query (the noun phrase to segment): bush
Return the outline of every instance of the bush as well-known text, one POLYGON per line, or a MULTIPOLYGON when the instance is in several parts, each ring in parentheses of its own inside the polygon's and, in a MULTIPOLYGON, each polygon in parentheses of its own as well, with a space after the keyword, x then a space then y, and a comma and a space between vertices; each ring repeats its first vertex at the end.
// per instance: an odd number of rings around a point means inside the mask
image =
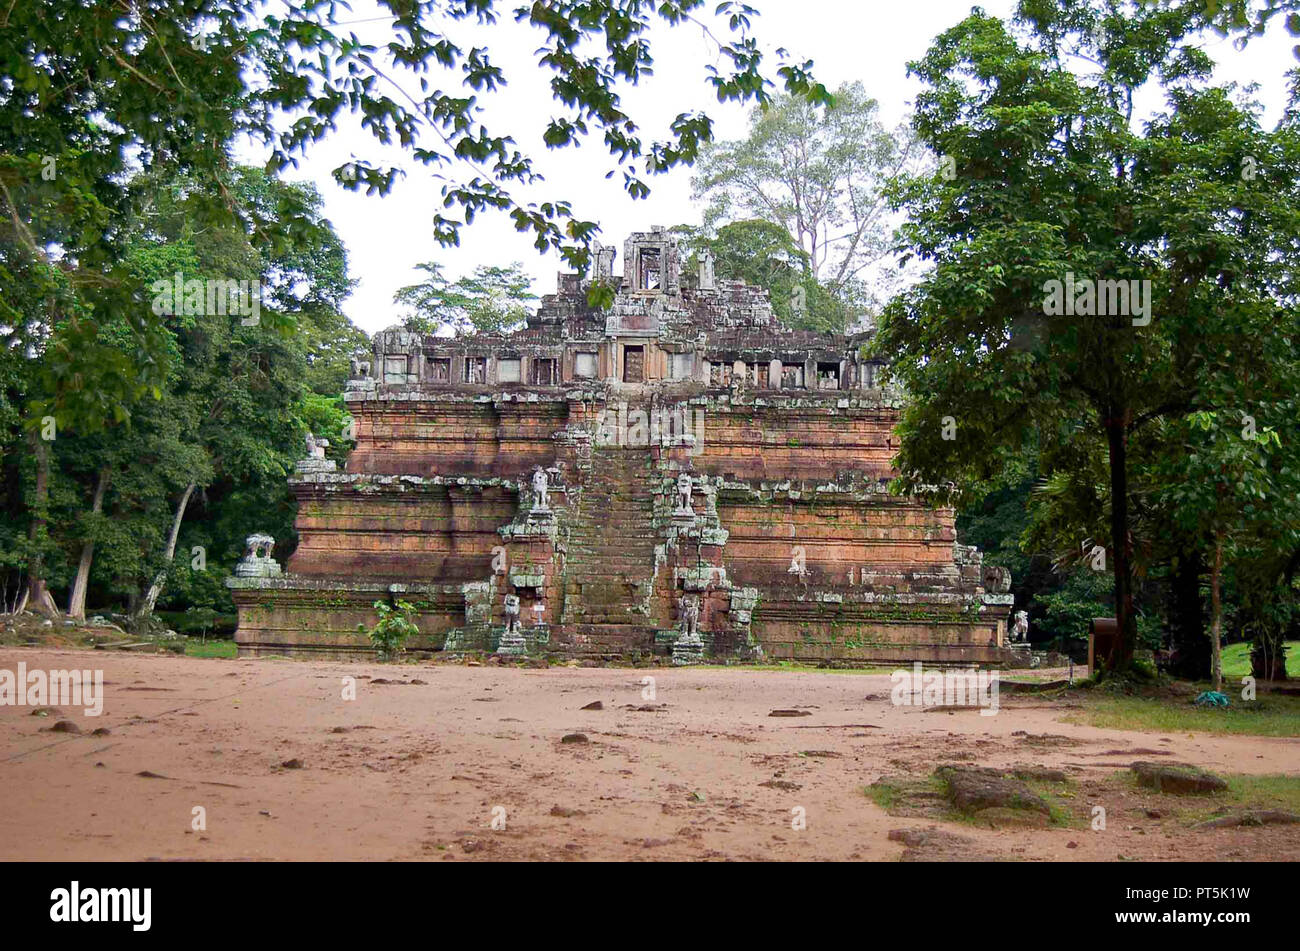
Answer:
POLYGON ((367 634, 372 645, 377 651, 381 660, 395 659, 404 653, 406 640, 411 636, 419 633, 418 628, 412 618, 416 613, 416 608, 406 601, 398 600, 394 606, 382 601, 376 601, 373 606, 380 619, 368 633, 363 624, 358 626, 358 630, 367 634))

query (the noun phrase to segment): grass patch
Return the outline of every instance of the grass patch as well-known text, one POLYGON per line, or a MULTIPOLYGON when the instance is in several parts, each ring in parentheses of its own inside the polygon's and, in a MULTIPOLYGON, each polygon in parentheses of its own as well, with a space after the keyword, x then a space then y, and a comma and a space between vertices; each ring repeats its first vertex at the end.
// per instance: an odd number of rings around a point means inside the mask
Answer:
POLYGON ((233 659, 237 657, 237 644, 232 640, 208 640, 204 642, 193 639, 188 639, 185 646, 185 655, 192 657, 233 659))
POLYGON ((1158 792, 1140 785, 1132 771, 1123 770, 1105 780, 1105 784, 1119 789, 1143 807, 1156 807, 1185 827, 1192 827, 1208 820, 1231 814, 1263 810, 1277 810, 1300 814, 1300 776, 1289 776, 1280 774, 1250 775, 1218 774, 1228 782, 1228 790, 1199 795, 1180 795, 1158 792))
MULTIPOLYGON (((885 776, 864 789, 866 796, 891 816, 938 820, 983 827, 1013 828, 1027 820, 1042 821, 1042 813, 1036 810, 1015 808, 965 812, 955 807, 948 797, 948 781, 932 773, 925 777, 885 776)), ((1083 827, 1089 820, 1076 814, 1078 807, 1070 802, 1076 798, 1069 782, 1029 780, 1024 785, 1047 804, 1046 824, 1052 827, 1083 827)))
POLYGON ((1230 788, 1227 793, 1243 805, 1253 809, 1277 809, 1300 813, 1300 777, 1277 774, 1265 775, 1247 775, 1225 776, 1230 788))
POLYGON ((884 777, 864 789, 866 795, 877 805, 892 815, 894 810, 906 804, 910 793, 915 793, 918 786, 923 787, 935 794, 942 794, 945 788, 944 784, 932 777, 927 780, 915 781, 905 784, 896 777, 884 777))
POLYGON ((1076 814, 1077 805, 1070 801, 1078 798, 1070 788, 1069 782, 1053 782, 1033 780, 1027 780, 1026 784, 1032 792, 1038 795, 1048 804, 1050 824, 1055 827, 1085 827, 1088 823, 1087 819, 1076 814))
MULTIPOLYGON (((1222 650, 1221 660, 1224 678, 1238 680, 1251 674, 1250 651, 1252 645, 1248 642, 1225 646, 1222 650)), ((1300 678, 1300 641, 1286 641, 1287 674, 1291 677, 1300 678)))
POLYGON ((1197 707, 1185 696, 1143 695, 1086 695, 1083 710, 1063 718, 1065 722, 1078 723, 1106 729, 1139 730, 1175 733, 1206 733, 1223 735, 1300 736, 1300 698, 1282 695, 1262 696, 1252 702, 1233 697, 1231 706, 1224 708, 1197 707))

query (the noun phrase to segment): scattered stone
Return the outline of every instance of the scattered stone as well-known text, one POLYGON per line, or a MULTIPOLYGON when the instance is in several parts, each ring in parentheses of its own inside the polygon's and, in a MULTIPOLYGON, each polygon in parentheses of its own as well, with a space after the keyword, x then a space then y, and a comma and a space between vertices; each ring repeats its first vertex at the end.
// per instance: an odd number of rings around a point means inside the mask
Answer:
POLYGON ((796 791, 802 787, 801 784, 786 780, 773 779, 757 784, 761 787, 765 787, 783 790, 784 791, 796 791))
POLYGON ((153 772, 148 770, 144 770, 137 772, 136 777, 145 778, 167 779, 170 778, 153 772))
POLYGON ((635 712, 665 712, 667 708, 667 704, 645 704, 639 705, 625 704, 623 709, 635 712))
POLYGON ((800 756, 815 758, 840 758, 841 754, 835 751, 827 750, 806 750, 800 752, 800 756))
POLYGON ((1053 734, 1034 734, 1023 731, 1015 731, 1010 735, 1018 737, 1026 744, 1036 746, 1074 746, 1079 745, 1081 741, 1063 735, 1053 734))
POLYGON ((1074 849, 1078 848, 1078 841, 1073 841, 1068 842, 1066 847, 1070 849, 1074 849))
POLYGON ((997 775, 992 771, 955 767, 942 767, 933 774, 947 784, 947 797, 957 809, 969 813, 976 813, 990 808, 1032 811, 1050 814, 1048 803, 1030 790, 1024 782, 997 775))
POLYGON ((286 769, 299 769, 303 768, 303 762, 298 758, 292 758, 282 762, 281 766, 286 769))
POLYGON ((888 840, 903 843, 906 847, 899 861, 907 862, 956 861, 987 861, 994 857, 981 851, 976 842, 968 838, 930 826, 926 828, 910 828, 889 830, 888 840))
POLYGON ((1051 823, 1050 815, 1041 811, 1027 809, 1019 807, 987 807, 974 813, 973 817, 993 829, 1012 828, 1047 828, 1051 823))
POLYGON ((79 725, 73 721, 67 720, 60 720, 49 728, 51 732, 75 734, 80 734, 83 732, 79 725))
POLYGON ((62 716, 63 712, 61 709, 47 706, 41 706, 33 709, 29 715, 41 717, 62 716))
POLYGON ((557 804, 552 807, 549 813, 552 817, 569 818, 584 816, 586 813, 580 810, 570 809, 557 804))
POLYGON ((103 736, 112 734, 110 728, 101 727, 92 731, 92 735, 97 736, 103 736))
POLYGON ((1209 794, 1227 789, 1228 784, 1223 778, 1190 764, 1170 763, 1157 763, 1141 761, 1131 764, 1130 769, 1136 774, 1139 785, 1152 788, 1159 792, 1174 794, 1209 794))
POLYGON ((584 744, 590 742, 588 737, 582 733, 572 733, 564 735, 561 739, 561 744, 584 744))
POLYGON ((1244 826, 1259 826, 1275 824, 1293 824, 1300 823, 1300 815, 1280 810, 1250 810, 1241 813, 1220 817, 1202 822, 1193 827, 1198 829, 1221 828, 1244 826))
POLYGON ((1067 776, 1064 771, 1052 768, 1030 765, 1015 765, 1005 771, 1017 778, 1023 780, 1054 782, 1067 782, 1067 776))
POLYGON ((1172 751, 1164 750, 1141 748, 1123 750, 1117 749, 1106 751, 1102 753, 1090 754, 1096 756, 1123 755, 1125 756, 1138 755, 1146 755, 1169 756, 1174 755, 1172 751))
POLYGON ((602 701, 596 700, 581 707, 582 710, 602 710, 604 709, 602 701))
POLYGON ((1152 819, 1160 819, 1165 817, 1163 811, 1156 809, 1146 809, 1145 812, 1146 817, 1152 819))
POLYGON ((805 710, 789 709, 774 709, 767 715, 770 717, 799 717, 812 716, 811 712, 805 710))

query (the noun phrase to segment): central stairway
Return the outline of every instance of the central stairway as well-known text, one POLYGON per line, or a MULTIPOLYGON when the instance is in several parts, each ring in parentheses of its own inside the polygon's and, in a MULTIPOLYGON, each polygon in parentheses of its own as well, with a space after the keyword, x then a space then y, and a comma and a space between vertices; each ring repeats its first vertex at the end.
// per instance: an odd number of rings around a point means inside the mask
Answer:
POLYGON ((657 533, 653 523, 655 474, 648 448, 601 447, 592 449, 591 470, 569 528, 563 605, 561 620, 578 652, 607 657, 652 650, 656 623, 649 615, 654 574, 657 533))

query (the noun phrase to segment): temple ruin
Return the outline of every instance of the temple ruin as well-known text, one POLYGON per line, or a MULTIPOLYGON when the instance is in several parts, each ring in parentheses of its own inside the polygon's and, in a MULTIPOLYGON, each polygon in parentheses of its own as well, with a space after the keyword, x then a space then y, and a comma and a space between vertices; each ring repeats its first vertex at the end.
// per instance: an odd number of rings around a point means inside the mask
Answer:
POLYGON ((315 440, 289 482, 298 502, 298 545, 281 572, 264 537, 229 584, 239 609, 239 654, 366 655, 376 600, 406 600, 417 607, 420 633, 408 650, 645 660, 652 654, 684 663, 762 658, 851 664, 911 662, 1000 664, 1008 660, 1009 575, 1001 568, 983 569, 979 552, 956 542, 953 512, 889 494, 901 394, 881 384, 879 364, 863 355, 868 334, 832 335, 786 328, 776 321, 765 290, 715 277, 710 259, 684 274, 673 235, 657 227, 626 239, 619 279, 614 248, 597 247, 590 279, 617 283, 616 299, 606 311, 588 306, 585 281, 567 273, 517 332, 442 336, 389 329, 374 335, 372 355, 355 359, 345 398, 354 419, 356 444, 340 472, 315 440))

